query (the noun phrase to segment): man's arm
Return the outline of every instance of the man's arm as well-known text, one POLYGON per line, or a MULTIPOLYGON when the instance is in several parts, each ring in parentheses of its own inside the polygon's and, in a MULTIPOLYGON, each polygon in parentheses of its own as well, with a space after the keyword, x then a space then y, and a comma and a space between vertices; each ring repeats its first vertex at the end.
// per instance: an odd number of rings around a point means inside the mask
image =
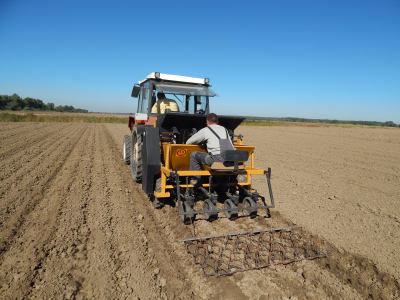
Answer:
POLYGON ((186 144, 198 144, 204 141, 205 139, 204 130, 206 129, 204 128, 202 129, 190 137, 186 142, 186 144))

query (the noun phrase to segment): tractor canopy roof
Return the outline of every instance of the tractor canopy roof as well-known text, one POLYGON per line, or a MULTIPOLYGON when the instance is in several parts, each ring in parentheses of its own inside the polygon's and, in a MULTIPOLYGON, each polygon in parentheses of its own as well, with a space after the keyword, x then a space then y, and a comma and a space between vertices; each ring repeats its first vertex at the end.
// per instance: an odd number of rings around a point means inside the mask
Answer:
POLYGON ((184 83, 188 83, 202 85, 208 86, 209 84, 209 79, 207 78, 200 78, 192 77, 177 75, 163 73, 157 72, 153 72, 149 74, 148 74, 144 80, 138 82, 141 84, 146 81, 150 79, 152 79, 164 81, 168 81, 184 83))
POLYGON ((131 95, 133 97, 138 97, 140 91, 143 86, 150 83, 150 89, 163 92, 166 94, 170 94, 188 96, 198 96, 213 97, 218 95, 210 88, 209 79, 207 78, 200 78, 169 74, 157 72, 153 72, 148 74, 144 80, 140 81, 134 85, 131 95))
POLYGON ((189 84, 183 84, 168 82, 157 82, 153 85, 155 85, 155 89, 158 91, 164 92, 166 94, 168 93, 178 95, 201 96, 205 96, 212 97, 216 96, 216 93, 208 87, 206 86, 197 85, 189 84))

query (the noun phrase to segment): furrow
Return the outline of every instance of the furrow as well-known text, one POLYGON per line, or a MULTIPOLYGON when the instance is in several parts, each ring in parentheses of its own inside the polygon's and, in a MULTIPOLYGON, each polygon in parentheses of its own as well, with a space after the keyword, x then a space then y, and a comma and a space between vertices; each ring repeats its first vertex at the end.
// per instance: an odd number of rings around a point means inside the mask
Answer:
MULTIPOLYGON (((54 232, 51 239, 44 247, 44 252, 49 254, 44 256, 40 264, 40 268, 35 272, 30 280, 32 287, 26 295, 29 298, 41 299, 48 298, 63 298, 61 297, 73 298, 78 294, 84 280, 82 276, 82 269, 85 263, 88 249, 87 242, 91 233, 88 227, 87 220, 88 208, 91 197, 90 190, 92 185, 93 177, 94 153, 95 149, 94 138, 94 129, 92 126, 89 131, 88 137, 81 141, 76 152, 70 157, 70 164, 73 163, 73 179, 69 185, 67 191, 61 198, 62 204, 58 212, 54 228, 54 232)), ((70 177, 72 174, 65 174, 70 177)), ((62 177, 66 175, 60 174, 62 177)))
POLYGON ((62 133, 65 135, 58 135, 56 139, 52 141, 50 140, 38 146, 37 149, 27 149, 17 163, 8 165, 10 170, 1 173, 2 184, 0 188, 0 198, 6 198, 6 195, 9 194, 11 189, 16 189, 22 192, 21 187, 35 184, 33 183, 40 180, 40 176, 36 173, 47 172, 48 167, 51 169, 53 164, 57 164, 57 162, 65 156, 65 149, 69 147, 72 142, 73 144, 77 137, 81 135, 83 130, 82 128, 77 130, 73 127, 71 127, 68 132, 62 133))
POLYGON ((0 123, 0 139, 2 140, 6 140, 19 135, 27 130, 32 128, 32 126, 39 129, 39 128, 43 128, 47 126, 46 124, 40 123, 42 124, 32 123, 0 123))
POLYGON ((45 162, 49 164, 40 165, 40 169, 35 169, 36 173, 33 181, 28 178, 24 178, 25 180, 14 182, 9 191, 2 195, 0 199, 5 199, 8 201, 2 201, 1 217, 0 222, 0 235, 2 239, 0 247, 0 255, 6 251, 26 219, 30 213, 42 199, 45 192, 50 187, 56 176, 63 166, 76 145, 83 136, 83 132, 87 129, 82 128, 71 137, 71 142, 65 143, 59 151, 62 153, 53 152, 51 157, 45 162))
POLYGON ((14 156, 27 149, 32 148, 38 144, 53 139, 55 134, 61 134, 63 130, 71 126, 65 125, 60 126, 56 124, 57 125, 40 128, 36 128, 30 132, 25 131, 23 135, 17 136, 14 142, 7 139, 3 142, 4 147, 0 151, 0 159, 2 162, 1 168, 5 162, 7 158, 14 156))
MULTIPOLYGON (((2 159, 0 163, 0 178, 3 182, 3 188, 7 179, 12 175, 18 172, 27 165, 25 163, 30 163, 35 161, 41 161, 37 159, 37 158, 42 156, 52 150, 56 149, 57 143, 59 141, 65 136, 68 136, 70 131, 71 131, 71 127, 64 127, 60 130, 56 130, 50 133, 43 138, 41 138, 31 143, 27 142, 26 147, 19 150, 13 151, 13 149, 10 149, 10 155, 2 159)), ((23 174, 26 172, 21 170, 23 174)))

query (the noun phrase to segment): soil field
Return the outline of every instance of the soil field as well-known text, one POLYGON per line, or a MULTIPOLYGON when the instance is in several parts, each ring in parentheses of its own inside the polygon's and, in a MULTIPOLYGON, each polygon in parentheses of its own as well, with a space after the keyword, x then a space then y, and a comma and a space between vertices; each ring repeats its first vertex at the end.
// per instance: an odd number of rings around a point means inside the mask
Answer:
MULTIPOLYGON (((399 281, 400 277, 400 130, 365 128, 243 127, 238 130, 245 135, 245 141, 257 145, 257 167, 271 167, 277 207, 269 218, 262 214, 255 219, 241 218, 233 222, 223 217, 212 223, 200 220, 190 227, 181 224, 176 208, 168 205, 156 211, 137 185, 132 181, 129 168, 122 163, 121 152, 122 136, 127 133, 126 125, 114 124, 62 123, 0 123, 0 298, 79 299, 95 298, 100 299, 317 299, 327 298, 342 299, 395 299, 400 297, 399 281), (319 243, 328 257, 238 273, 225 277, 210 277, 205 275, 188 252, 181 239, 195 235, 200 236, 292 225, 298 225, 301 238, 319 243)), ((259 179, 255 184, 264 192, 264 183, 259 179)))

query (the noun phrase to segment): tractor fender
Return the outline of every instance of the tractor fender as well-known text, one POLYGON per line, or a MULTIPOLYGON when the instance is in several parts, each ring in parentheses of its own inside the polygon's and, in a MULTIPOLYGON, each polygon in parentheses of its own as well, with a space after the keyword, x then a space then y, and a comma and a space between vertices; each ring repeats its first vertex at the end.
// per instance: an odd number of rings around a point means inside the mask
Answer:
POLYGON ((133 127, 132 131, 132 135, 136 135, 138 137, 144 133, 146 126, 144 125, 137 125, 133 127))
POLYGON ((131 132, 134 130, 135 121, 135 117, 133 116, 129 116, 128 122, 128 126, 131 132))
POLYGON ((156 181, 160 176, 161 161, 160 142, 159 128, 156 128, 152 126, 144 126, 142 134, 143 143, 142 148, 142 188, 145 193, 150 195, 154 193, 155 185, 156 181))

